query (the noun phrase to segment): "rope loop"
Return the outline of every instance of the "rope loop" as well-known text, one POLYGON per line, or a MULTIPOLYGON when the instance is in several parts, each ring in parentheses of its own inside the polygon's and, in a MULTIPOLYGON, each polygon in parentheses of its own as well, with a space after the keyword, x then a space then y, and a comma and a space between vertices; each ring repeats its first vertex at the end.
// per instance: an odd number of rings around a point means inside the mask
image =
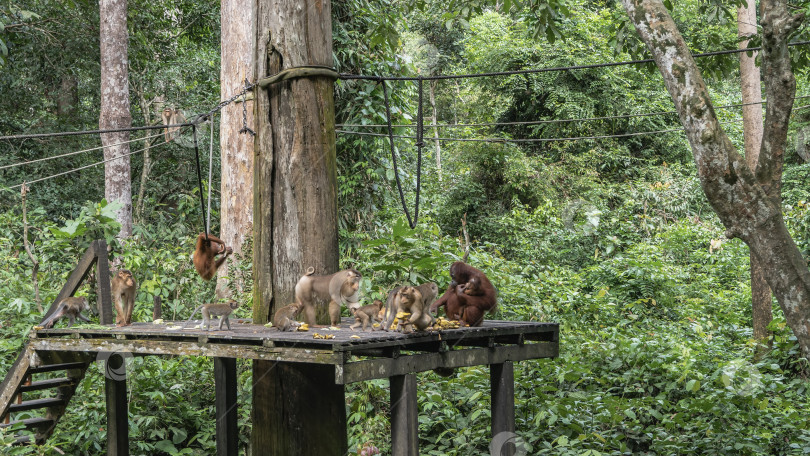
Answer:
MULTIPOLYGON (((387 125, 390 149, 395 177, 399 194, 403 209, 411 229, 415 228, 418 221, 419 206, 421 185, 421 145, 417 144, 418 154, 417 174, 416 197, 414 215, 412 219, 407 206, 398 171, 397 159, 395 151, 394 142, 391 119, 391 113, 387 87, 384 78, 378 77, 378 81, 382 83, 383 92, 386 111, 386 121, 387 125)), ((421 95, 420 97, 420 107, 418 111, 419 123, 421 123, 421 95)))

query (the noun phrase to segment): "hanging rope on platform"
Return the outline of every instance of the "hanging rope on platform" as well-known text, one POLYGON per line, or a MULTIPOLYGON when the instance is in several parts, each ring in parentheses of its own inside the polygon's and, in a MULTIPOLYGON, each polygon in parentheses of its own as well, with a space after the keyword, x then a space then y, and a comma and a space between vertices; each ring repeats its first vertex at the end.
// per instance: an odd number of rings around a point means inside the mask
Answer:
POLYGON ((200 199, 206 240, 208 240, 208 235, 209 233, 206 221, 207 220, 206 205, 204 196, 199 156, 198 139, 196 123, 195 122, 192 126, 193 141, 195 154, 197 175, 200 194, 200 199))
POLYGON ((398 171, 397 159, 394 144, 394 137, 391 124, 391 113, 386 82, 381 79, 380 81, 382 85, 386 112, 386 121, 387 125, 390 149, 393 165, 393 169, 403 209, 408 221, 410 228, 415 228, 418 218, 421 184, 421 166, 422 148, 424 144, 422 140, 423 134, 422 93, 422 80, 418 79, 418 90, 417 131, 416 143, 418 154, 417 173, 416 196, 414 216, 412 220, 408 210, 398 171))

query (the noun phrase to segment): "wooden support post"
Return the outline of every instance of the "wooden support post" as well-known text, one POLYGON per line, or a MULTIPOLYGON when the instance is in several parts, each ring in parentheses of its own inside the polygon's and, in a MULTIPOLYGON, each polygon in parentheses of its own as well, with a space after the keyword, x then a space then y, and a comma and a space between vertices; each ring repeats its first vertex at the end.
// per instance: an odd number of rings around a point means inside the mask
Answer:
POLYGON ((287 362, 253 361, 253 379, 254 395, 252 441, 253 454, 269 456, 307 455, 330 456, 345 456, 348 452, 345 404, 345 386, 335 384, 335 366, 330 364, 311 364, 287 362))
POLYGON ((390 377, 390 397, 392 440, 392 456, 418 456, 418 414, 416 380, 416 374, 408 374, 390 377))
POLYGON ((98 307, 99 317, 100 323, 104 325, 113 323, 110 272, 107 251, 107 245, 104 239, 94 241, 95 254, 97 259, 97 270, 96 277, 97 281, 98 307))
POLYGON ((493 448, 495 456, 515 456, 515 416, 514 393, 514 370, 512 361, 507 361, 501 364, 490 364, 491 392, 491 430, 494 442, 498 442, 497 448, 493 448))
POLYGON ((214 370, 216 397, 215 401, 216 417, 216 443, 218 456, 237 456, 239 439, 237 421, 237 379, 236 358, 214 357, 214 370))
POLYGON ((129 452, 128 441, 128 414, 126 368, 125 359, 119 354, 113 352, 105 362, 105 385, 107 416, 107 456, 128 456, 129 452))

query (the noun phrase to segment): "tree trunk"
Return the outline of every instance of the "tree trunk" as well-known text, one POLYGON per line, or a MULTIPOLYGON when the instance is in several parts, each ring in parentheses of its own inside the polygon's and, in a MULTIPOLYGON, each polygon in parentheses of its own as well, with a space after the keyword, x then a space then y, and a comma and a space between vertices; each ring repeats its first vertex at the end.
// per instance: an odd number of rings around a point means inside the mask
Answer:
MULTIPOLYGON (((245 114, 248 127, 253 128, 253 100, 226 105, 221 112, 220 125, 221 171, 221 195, 220 238, 237 253, 241 253, 243 243, 252 231, 253 219, 253 186, 254 138, 249 134, 241 133, 245 114)), ((252 62, 255 51, 255 10, 244 7, 244 1, 222 0, 221 8, 221 99, 225 100, 244 89, 245 79, 254 80, 254 70, 252 62)), ((220 268, 217 286, 217 295, 224 296, 227 292, 225 275, 235 281, 236 289, 243 290, 243 282, 239 276, 229 272, 227 268, 220 268)))
POLYGON ((57 95, 57 115, 61 118, 68 118, 75 115, 77 106, 79 101, 78 96, 78 82, 76 77, 71 74, 65 74, 61 76, 60 89, 57 95))
POLYGON ((441 151, 441 147, 439 139, 439 133, 437 125, 437 113, 435 97, 435 90, 438 81, 434 79, 430 81, 429 88, 429 99, 432 110, 432 122, 434 134, 435 150, 436 161, 438 181, 442 183, 442 172, 441 151))
MULTIPOLYGON (((761 94, 760 71, 755 62, 758 53, 754 52, 750 57, 745 53, 740 54, 740 70, 745 151, 746 162, 751 169, 756 172, 762 140, 763 131, 762 100, 761 94)), ((750 269, 752 304, 752 315, 753 337, 757 340, 767 339, 770 335, 767 327, 772 319, 771 293, 762 271, 762 266, 754 255, 750 253, 750 269)), ((748 0, 747 6, 738 8, 738 36, 747 38, 756 35, 757 31, 756 26, 757 21, 755 0, 748 0)), ((739 42, 739 49, 747 48, 749 39, 739 42)))
MULTIPOLYGON (((100 27, 101 93, 99 129, 130 128, 131 122, 128 79, 127 48, 127 0, 99 0, 100 12, 100 27)), ((129 132, 103 133, 101 137, 105 160, 122 157, 105 163, 105 197, 108 202, 117 201, 123 205, 117 213, 117 221, 122 224, 118 237, 125 238, 132 234, 132 208, 129 149, 129 132)))
MULTIPOLYGON (((309 267, 314 267, 317 274, 334 273, 338 267, 336 155, 335 146, 333 81, 325 77, 308 77, 288 80, 254 91, 256 139, 254 161, 254 323, 265 323, 275 308, 294 302, 294 285, 309 267)), ((345 397, 343 388, 335 388, 331 366, 285 365, 267 361, 255 361, 253 367, 254 390, 251 445, 255 454, 279 455, 296 454, 341 455, 348 451, 345 423, 345 397), (317 424, 319 432, 302 442, 303 432, 313 426, 315 418, 305 412, 308 401, 324 420, 317 424)), ((330 0, 268 0, 257 2, 256 59, 256 78, 271 76, 287 68, 315 65, 333 67, 331 9, 330 0)))
MULTIPOLYGON (((151 159, 151 148, 152 140, 147 138, 144 142, 144 149, 142 154, 143 160, 143 165, 137 199, 137 204, 134 217, 141 222, 143 213, 145 193, 145 187, 146 187, 153 163, 151 159)), ((152 125, 151 108, 156 99, 149 101, 146 100, 142 91, 138 91, 138 96, 140 107, 143 117, 144 125, 152 125)), ((153 136, 161 130, 149 130, 145 132, 145 136, 153 136)))
POLYGON ((804 15, 790 16, 783 1, 763 0, 761 4, 763 33, 763 66, 768 100, 762 146, 755 175, 720 127, 704 82, 691 54, 667 10, 659 0, 623 0, 623 4, 631 20, 653 56, 675 105, 691 146, 703 190, 727 230, 726 236, 741 238, 760 262, 770 266, 764 272, 768 283, 780 304, 789 325, 796 336, 804 356, 810 358, 810 271, 786 228, 779 203, 770 197, 773 185, 766 189, 761 183, 773 183, 773 176, 781 175, 782 157, 787 137, 787 128, 795 91, 795 80, 791 68, 787 44, 789 35, 801 24, 804 15))

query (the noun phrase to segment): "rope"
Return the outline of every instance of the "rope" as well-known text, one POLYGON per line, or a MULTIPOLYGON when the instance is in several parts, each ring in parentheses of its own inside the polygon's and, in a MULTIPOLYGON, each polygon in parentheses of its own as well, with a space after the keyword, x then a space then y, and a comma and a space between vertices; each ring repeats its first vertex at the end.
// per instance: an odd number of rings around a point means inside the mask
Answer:
POLYGON ((214 118, 212 113, 211 116, 211 133, 210 137, 209 160, 208 188, 207 205, 206 233, 210 232, 211 201, 212 183, 213 150, 214 126, 214 118))
MULTIPOLYGON (((30 181, 25 182, 26 185, 30 186, 30 184, 39 182, 72 173, 81 170, 96 166, 115 160, 132 155, 138 153, 142 152, 151 147, 157 147, 155 146, 149 146, 141 149, 124 154, 119 156, 104 160, 88 165, 76 168, 63 172, 41 178, 30 181)), ((9 187, 11 189, 20 188, 23 184, 20 184, 9 187)), ((160 143, 163 144, 168 144, 166 143, 160 143)))
MULTIPOLYGON (((386 110, 386 119, 388 127, 388 134, 390 149, 395 177, 398 190, 403 209, 408 221, 409 225, 412 229, 415 227, 415 220, 412 220, 407 206, 399 175, 394 143, 394 137, 391 125, 391 115, 387 87, 385 81, 381 79, 380 82, 383 88, 384 102, 386 110)), ((418 218, 418 205, 420 188, 419 186, 419 182, 417 182, 417 203, 415 209, 414 219, 418 218)), ((421 148, 420 150, 420 166, 421 164, 421 148)))
MULTIPOLYGON (((527 143, 546 142, 599 139, 617 138, 638 136, 652 134, 657 134, 684 131, 683 127, 677 128, 653 131, 639 132, 609 135, 588 136, 557 138, 539 138, 519 139, 497 138, 433 138, 441 141, 472 142, 505 143, 527 143)), ((361 132, 344 130, 336 130, 336 133, 351 134, 363 136, 382 137, 389 136, 386 134, 361 132)), ((393 138, 414 139, 419 139, 415 136, 401 135, 392 135, 393 138)), ((741 122, 743 119, 734 119, 736 120, 720 122, 722 125, 741 122)))
MULTIPOLYGON (((37 159, 11 164, 0 166, 0 170, 46 161, 92 151, 104 149, 105 145, 72 152, 54 156, 37 159)), ((121 145, 143 140, 147 140, 164 135, 160 133, 155 135, 138 138, 118 143, 110 145, 109 147, 121 145)))
POLYGON ((194 147, 196 163, 196 169, 198 178, 198 182, 200 194, 201 209, 202 209, 203 224, 205 229, 206 240, 208 240, 208 229, 206 225, 205 226, 207 217, 206 212, 206 207, 202 183, 199 155, 198 141, 196 124, 192 124, 192 130, 194 147))
MULTIPOLYGON (((361 75, 356 75, 344 73, 339 74, 339 78, 345 80, 354 80, 358 79, 379 81, 384 80, 415 81, 421 78, 427 80, 440 80, 473 78, 530 74, 539 73, 610 67, 644 63, 654 63, 654 59, 640 59, 627 61, 611 62, 596 64, 521 70, 453 75, 441 75, 425 77, 388 77, 361 75)), ((762 47, 752 47, 750 48, 718 51, 696 54, 692 54, 692 58, 699 58, 756 51, 760 51, 762 47)), ((810 41, 800 41, 798 42, 788 43, 788 46, 796 46, 810 44, 810 41)))

